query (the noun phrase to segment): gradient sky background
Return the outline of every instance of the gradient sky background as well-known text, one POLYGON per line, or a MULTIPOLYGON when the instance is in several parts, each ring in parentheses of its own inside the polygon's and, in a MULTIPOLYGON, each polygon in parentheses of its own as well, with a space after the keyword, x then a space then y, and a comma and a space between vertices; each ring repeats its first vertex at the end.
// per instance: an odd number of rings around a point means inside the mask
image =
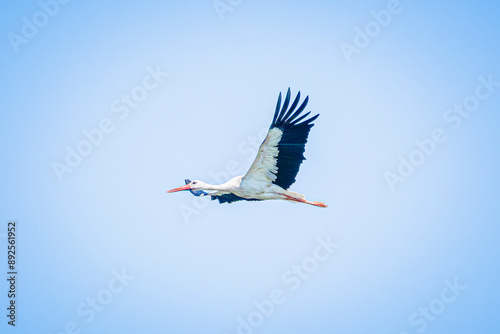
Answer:
POLYGON ((427 333, 498 333, 500 227, 498 160, 500 88, 495 91, 456 129, 442 119, 446 110, 474 93, 480 76, 500 81, 499 42, 500 38, 499 3, 474 1, 442 2, 401 0, 401 11, 348 63, 341 50, 341 43, 353 43, 357 27, 361 29, 374 18, 369 13, 387 8, 387 1, 242 1, 220 18, 210 1, 72 1, 64 5, 15 53, 7 34, 21 34, 24 17, 31 19, 41 8, 37 1, 1 2, 1 83, 2 87, 0 239, 1 254, 6 254, 5 226, 10 218, 18 220, 18 324, 14 330, 5 323, 7 281, 0 283, 2 333, 62 333, 72 321, 85 333, 237 333, 238 317, 246 318, 256 309, 253 302, 268 299, 274 289, 283 290, 286 300, 253 333, 417 333, 424 328, 408 321, 422 307, 436 306, 448 279, 468 287, 422 330, 427 333), (307 110, 321 114, 309 137, 305 161, 292 189, 330 205, 325 209, 276 201, 227 204, 196 202, 190 193, 165 194, 166 190, 182 185, 185 177, 211 183, 233 163, 244 173, 252 161, 252 138, 270 125, 278 93, 289 88, 311 97, 307 110), (407 158, 417 147, 414 141, 429 138, 434 128, 442 128, 448 139, 392 192, 383 174, 397 171, 400 155, 407 158), (51 164, 65 161, 67 145, 73 149, 85 138, 81 131, 94 129, 108 117, 115 127, 75 169, 58 180, 51 164), (294 291, 281 278, 290 268, 312 255, 318 239, 330 237, 341 246, 294 291), (123 120, 112 109, 113 102, 142 83, 148 69, 157 67, 170 74, 123 120), (115 271, 123 270, 135 278, 88 323, 76 308, 105 290, 115 271), (194 209, 187 220, 180 212, 194 209))

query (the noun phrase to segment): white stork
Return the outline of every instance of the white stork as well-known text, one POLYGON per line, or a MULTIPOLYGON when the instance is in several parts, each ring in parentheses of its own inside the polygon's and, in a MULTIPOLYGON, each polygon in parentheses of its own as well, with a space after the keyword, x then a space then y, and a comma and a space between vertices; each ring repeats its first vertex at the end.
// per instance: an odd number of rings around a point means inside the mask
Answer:
POLYGON ((289 87, 282 108, 281 103, 282 98, 280 92, 273 120, 267 135, 260 147, 256 158, 249 170, 245 175, 235 177, 220 185, 213 185, 197 180, 191 182, 189 178, 185 180, 186 185, 167 191, 170 193, 179 191, 188 190, 195 196, 211 196, 212 200, 218 199, 220 203, 230 203, 242 200, 250 201, 271 200, 277 199, 303 203, 326 208, 325 204, 321 202, 313 202, 306 200, 304 195, 287 190, 294 182, 304 157, 305 146, 312 123, 320 114, 306 119, 310 112, 301 115, 309 100, 307 96, 298 109, 296 109, 300 100, 300 91, 289 108, 291 91, 289 87))

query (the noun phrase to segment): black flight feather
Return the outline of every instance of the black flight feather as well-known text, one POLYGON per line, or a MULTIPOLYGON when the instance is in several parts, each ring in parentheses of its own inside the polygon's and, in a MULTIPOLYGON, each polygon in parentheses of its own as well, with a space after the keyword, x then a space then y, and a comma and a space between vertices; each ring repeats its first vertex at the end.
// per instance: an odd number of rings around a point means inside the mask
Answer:
POLYGON ((278 98, 278 99, 276 108, 273 120, 273 124, 275 123, 279 114, 280 109, 281 105, 281 91, 278 98))
POLYGON ((211 195, 211 199, 214 200, 218 200, 220 204, 225 203, 231 203, 237 201, 245 200, 246 201, 262 201, 259 199, 248 199, 240 197, 231 193, 227 194, 221 195, 211 195))

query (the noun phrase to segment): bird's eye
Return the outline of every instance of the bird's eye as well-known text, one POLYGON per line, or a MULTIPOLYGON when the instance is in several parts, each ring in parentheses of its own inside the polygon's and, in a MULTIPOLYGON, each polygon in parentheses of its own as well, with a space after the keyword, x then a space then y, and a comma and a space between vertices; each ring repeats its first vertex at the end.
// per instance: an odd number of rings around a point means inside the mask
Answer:
POLYGON ((196 184, 198 182, 193 181, 195 182, 192 182, 192 184, 196 184))

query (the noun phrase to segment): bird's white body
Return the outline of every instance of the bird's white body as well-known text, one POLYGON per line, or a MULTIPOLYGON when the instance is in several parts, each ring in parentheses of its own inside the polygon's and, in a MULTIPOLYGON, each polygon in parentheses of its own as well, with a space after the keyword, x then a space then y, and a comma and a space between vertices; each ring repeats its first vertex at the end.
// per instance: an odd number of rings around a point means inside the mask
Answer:
POLYGON ((265 139, 261 145, 255 161, 245 175, 235 177, 220 185, 212 185, 198 180, 192 181, 186 179, 186 186, 173 189, 168 192, 189 190, 196 196, 210 196, 214 199, 218 199, 220 203, 229 203, 242 200, 252 201, 265 200, 284 200, 305 203, 321 207, 327 207, 324 203, 307 201, 304 195, 287 190, 290 185, 294 183, 301 163, 305 159, 303 155, 308 134, 314 120, 320 115, 317 115, 301 122, 300 121, 307 117, 309 112, 301 116, 302 112, 307 104, 308 97, 296 111, 300 97, 299 93, 289 109, 290 93, 289 89, 282 109, 281 106, 281 93, 280 95, 271 127, 265 139))
POLYGON ((236 176, 225 183, 220 185, 213 185, 205 183, 201 181, 194 181, 196 185, 192 185, 191 189, 196 190, 212 191, 204 195, 217 196, 224 195, 230 193, 242 198, 247 199, 272 200, 282 199, 283 200, 288 200, 286 196, 288 196, 300 199, 305 199, 304 195, 286 190, 277 185, 270 183, 248 181, 244 182, 243 181, 245 174, 240 176, 236 176))

